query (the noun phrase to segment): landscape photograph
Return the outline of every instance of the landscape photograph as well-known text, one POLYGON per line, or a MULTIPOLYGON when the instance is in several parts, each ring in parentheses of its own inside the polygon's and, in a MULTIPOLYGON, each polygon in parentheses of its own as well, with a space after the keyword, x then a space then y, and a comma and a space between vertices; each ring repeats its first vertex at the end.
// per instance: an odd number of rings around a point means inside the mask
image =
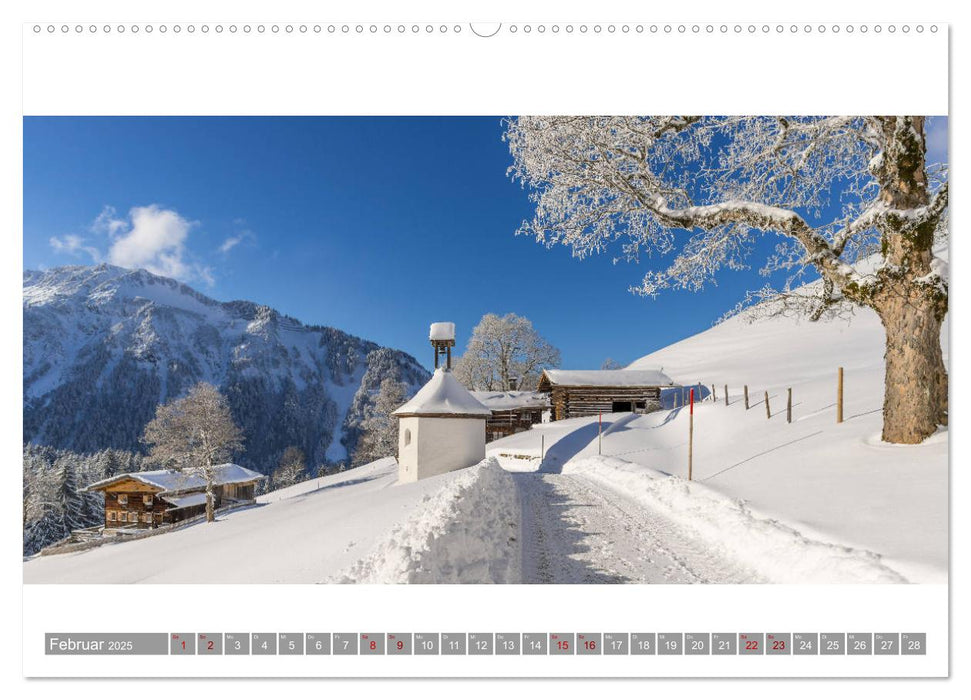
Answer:
POLYGON ((946 584, 949 564, 949 124, 947 116, 493 116, 470 117, 26 117, 23 121, 23 581, 28 584, 288 583, 293 584, 946 584))

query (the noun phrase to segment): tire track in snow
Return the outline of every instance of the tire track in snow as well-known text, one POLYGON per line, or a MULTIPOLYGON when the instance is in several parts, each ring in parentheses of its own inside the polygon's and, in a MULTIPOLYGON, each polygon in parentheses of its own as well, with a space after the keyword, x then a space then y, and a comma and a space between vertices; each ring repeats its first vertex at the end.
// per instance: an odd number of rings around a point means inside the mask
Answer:
POLYGON ((523 573, 524 583, 750 583, 760 580, 752 572, 712 552, 704 543, 693 538, 667 518, 577 475, 526 472, 513 474, 522 504, 523 573))

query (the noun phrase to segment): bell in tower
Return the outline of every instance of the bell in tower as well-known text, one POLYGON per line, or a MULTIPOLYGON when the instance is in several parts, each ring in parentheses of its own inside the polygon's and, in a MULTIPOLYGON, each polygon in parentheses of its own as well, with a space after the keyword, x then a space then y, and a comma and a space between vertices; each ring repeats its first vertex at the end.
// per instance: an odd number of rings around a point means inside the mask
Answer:
POLYGON ((442 356, 445 356, 444 367, 446 371, 451 371, 451 349, 455 344, 455 324, 452 322, 437 322, 431 324, 430 329, 429 337, 434 350, 434 365, 435 369, 439 369, 442 356))

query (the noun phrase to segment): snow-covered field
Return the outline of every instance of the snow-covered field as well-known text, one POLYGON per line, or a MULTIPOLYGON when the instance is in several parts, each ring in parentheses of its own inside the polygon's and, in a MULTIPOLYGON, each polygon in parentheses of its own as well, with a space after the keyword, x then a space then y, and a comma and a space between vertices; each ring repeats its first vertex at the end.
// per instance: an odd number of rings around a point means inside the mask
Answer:
POLYGON ((511 476, 490 459, 474 467, 407 484, 397 484, 397 464, 392 457, 337 475, 312 480, 260 496, 257 505, 222 514, 215 524, 200 523, 143 540, 109 544, 83 552, 37 557, 24 564, 24 583, 453 583, 514 582, 520 579, 519 502, 511 476))
POLYGON ((545 424, 489 444, 487 460, 473 467, 409 484, 397 484, 395 460, 389 459, 262 496, 256 506, 226 514, 214 525, 201 524, 142 541, 114 544, 83 552, 34 558, 24 564, 24 582, 369 582, 507 583, 608 582, 678 583, 699 582, 940 582, 948 580, 948 433, 943 430, 918 446, 893 446, 880 442, 883 336, 877 318, 860 310, 851 323, 734 319, 632 363, 632 367, 659 368, 679 382, 716 386, 718 401, 704 400, 695 407, 694 482, 687 482, 688 413, 667 392, 664 410, 648 415, 615 414, 604 416, 602 438, 596 417, 545 424), (836 369, 845 367, 845 423, 835 423, 836 369), (785 421, 785 395, 793 388, 793 423, 785 421), (751 405, 746 412, 742 400, 742 384, 749 384, 751 405), (771 418, 765 418, 764 391, 769 393, 771 418), (729 406, 724 405, 723 385, 729 385, 729 406))
POLYGON ((89 583, 320 583, 365 556, 385 533, 414 513, 425 498, 463 475, 455 472, 408 485, 396 486, 397 468, 394 459, 385 459, 341 474, 310 481, 261 497, 257 505, 223 515, 215 524, 198 524, 184 529, 134 542, 111 544, 84 552, 35 558, 24 565, 24 583, 42 582, 89 583))
MULTIPOLYGON (((738 317, 636 361, 631 367, 659 367, 683 384, 715 385, 718 401, 703 401, 695 406, 694 483, 687 485, 688 410, 673 408, 645 416, 605 415, 602 445, 598 448, 596 417, 550 423, 490 444, 488 452, 516 471, 535 469, 539 465, 510 455, 538 455, 545 444, 544 471, 579 477, 664 513, 726 555, 755 569, 764 580, 794 582, 831 581, 883 581, 946 582, 948 555, 948 431, 942 431, 915 447, 881 443, 883 379, 883 333, 877 317, 861 309, 849 324, 838 320, 814 323, 781 318, 749 323, 738 317), (835 423, 836 376, 839 365, 845 372, 845 421, 835 423), (785 422, 786 388, 793 388, 793 423, 785 422), (742 385, 749 384, 750 410, 744 410, 742 385), (769 393, 771 419, 765 417, 764 391, 769 393), (724 404, 724 384, 729 385, 729 406, 724 404)), ((947 326, 941 338, 947 358, 947 326)), ((674 405, 669 394, 664 405, 674 405)))

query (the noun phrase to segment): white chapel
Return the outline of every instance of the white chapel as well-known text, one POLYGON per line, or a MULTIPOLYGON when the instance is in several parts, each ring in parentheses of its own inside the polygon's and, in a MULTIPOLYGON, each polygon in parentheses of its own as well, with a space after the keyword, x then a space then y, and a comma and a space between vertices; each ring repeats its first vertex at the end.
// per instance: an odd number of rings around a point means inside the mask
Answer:
POLYGON ((410 482, 474 465, 485 458, 485 420, 491 416, 491 410, 475 398, 451 373, 451 349, 455 343, 455 325, 449 321, 431 324, 430 340, 435 352, 435 371, 432 377, 411 400, 392 413, 399 418, 399 483, 410 482), (445 359, 445 366, 439 366, 442 355, 445 359))

